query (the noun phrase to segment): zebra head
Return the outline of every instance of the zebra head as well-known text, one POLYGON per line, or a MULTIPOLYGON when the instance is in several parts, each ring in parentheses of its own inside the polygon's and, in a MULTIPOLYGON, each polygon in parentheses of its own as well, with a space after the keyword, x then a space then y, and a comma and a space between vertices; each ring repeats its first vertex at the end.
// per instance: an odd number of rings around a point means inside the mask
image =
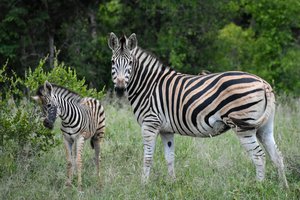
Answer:
POLYGON ((126 38, 126 36, 122 36, 119 40, 117 37, 114 33, 110 33, 110 36, 108 41, 108 45, 112 51, 112 60, 111 58, 112 66, 112 78, 116 92, 118 96, 123 96, 126 89, 127 89, 128 83, 131 77, 132 69, 134 65, 136 62, 132 53, 135 48, 137 47, 137 41, 135 33, 131 34, 130 38, 126 38))
POLYGON ((47 81, 45 81, 44 85, 40 86, 38 90, 37 91, 37 95, 32 97, 35 100, 41 103, 43 112, 45 115, 46 116, 43 122, 44 126, 50 129, 53 129, 54 123, 58 115, 58 107, 56 101, 56 99, 53 94, 53 88, 51 84, 47 81))

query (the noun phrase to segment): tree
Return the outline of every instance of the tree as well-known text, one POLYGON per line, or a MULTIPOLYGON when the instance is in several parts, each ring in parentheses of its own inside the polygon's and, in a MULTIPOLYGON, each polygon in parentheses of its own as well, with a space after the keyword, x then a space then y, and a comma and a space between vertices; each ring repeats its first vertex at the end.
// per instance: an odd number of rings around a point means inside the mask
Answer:
POLYGON ((140 46, 154 53, 166 64, 184 73, 197 74, 204 69, 214 72, 229 70, 245 70, 261 76, 274 84, 278 90, 300 93, 297 89, 299 69, 298 59, 299 55, 300 31, 300 6, 298 0, 267 0, 255 1, 245 0, 207 1, 186 0, 178 2, 167 0, 142 1, 130 0, 125 1, 115 0, 100 1, 96 0, 64 0, 60 1, 48 0, 29 1, 29 0, 11 2, 7 0, 0 0, 0 9, 4 12, 0 12, 0 61, 4 64, 8 59, 8 70, 12 69, 22 76, 27 68, 37 66, 39 60, 49 54, 48 66, 52 67, 55 48, 60 52, 57 58, 76 69, 80 77, 85 77, 92 87, 102 88, 105 84, 108 88, 112 86, 110 71, 110 59, 111 53, 107 45, 107 37, 110 32, 114 32, 118 35, 136 33, 140 46))

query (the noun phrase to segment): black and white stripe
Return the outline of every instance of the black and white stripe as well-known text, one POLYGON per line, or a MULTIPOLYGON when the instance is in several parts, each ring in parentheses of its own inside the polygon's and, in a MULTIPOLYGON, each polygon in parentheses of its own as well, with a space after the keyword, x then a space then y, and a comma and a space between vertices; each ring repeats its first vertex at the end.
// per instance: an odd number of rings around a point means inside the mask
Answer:
POLYGON ((134 33, 128 39, 124 36, 119 39, 111 32, 108 43, 113 52, 112 59, 112 78, 115 86, 118 90, 127 91, 128 99, 132 106, 135 115, 141 127, 144 140, 144 165, 143 180, 147 180, 149 176, 155 144, 156 136, 161 135, 165 148, 165 154, 168 165, 169 174, 174 177, 174 144, 173 133, 197 137, 212 137, 223 133, 232 128, 249 154, 256 167, 258 180, 264 180, 265 155, 258 142, 259 141, 264 145, 272 160, 277 167, 284 183, 287 186, 281 154, 276 146, 273 135, 273 126, 275 107, 275 98, 271 86, 264 80, 254 75, 244 72, 235 71, 201 75, 190 75, 180 73, 162 64, 156 57, 137 46, 137 40, 134 33))
POLYGON ((37 91, 37 96, 33 97, 36 100, 40 101, 44 109, 43 109, 46 114, 46 117, 44 121, 44 125, 51 129, 58 115, 61 119, 61 130, 64 136, 64 141, 67 158, 67 162, 68 178, 66 184, 71 185, 72 168, 73 162, 76 161, 78 174, 78 187, 81 187, 81 170, 82 162, 81 158, 84 142, 87 139, 91 139, 91 145, 95 150, 95 158, 97 170, 97 174, 99 175, 99 165, 100 143, 101 138, 104 136, 105 122, 105 116, 104 109, 100 102, 96 99, 88 97, 83 98, 77 94, 63 87, 52 84, 46 81, 45 84, 40 86, 37 91), (74 144, 76 148, 73 148, 74 144))

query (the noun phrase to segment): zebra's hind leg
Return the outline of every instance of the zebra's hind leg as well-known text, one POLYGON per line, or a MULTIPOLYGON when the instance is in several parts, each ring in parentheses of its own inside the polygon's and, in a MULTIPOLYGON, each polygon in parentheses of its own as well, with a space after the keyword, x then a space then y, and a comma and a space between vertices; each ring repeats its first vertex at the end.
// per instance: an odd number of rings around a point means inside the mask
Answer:
POLYGON ((100 139, 98 135, 97 136, 97 132, 91 139, 92 148, 94 148, 95 152, 95 160, 94 158, 95 162, 97 175, 100 179, 100 169, 99 165, 100 161, 100 139))
POLYGON ((264 180, 265 172, 265 154, 263 150, 260 146, 257 140, 256 133, 256 129, 252 129, 254 130, 249 130, 245 131, 241 130, 240 131, 236 131, 238 137, 241 143, 241 144, 246 150, 249 156, 254 164, 256 168, 256 178, 259 182, 260 181, 264 180))
POLYGON ((77 143, 77 147, 76 151, 77 150, 76 154, 77 154, 76 160, 77 166, 78 184, 78 190, 81 191, 82 191, 82 175, 81 177, 82 173, 81 174, 82 166, 82 154, 84 143, 84 138, 81 134, 80 136, 78 136, 76 143, 77 143))
POLYGON ((68 140, 68 139, 64 137, 64 143, 66 155, 67 165, 67 179, 65 185, 67 186, 71 186, 71 183, 73 171, 72 152, 73 140, 68 140))
POLYGON ((283 157, 276 144, 275 141, 273 134, 273 117, 270 117, 269 121, 263 126, 259 128, 257 132, 257 136, 259 140, 263 145, 265 149, 268 153, 272 161, 277 168, 278 170, 279 176, 285 188, 288 188, 288 185, 285 174, 284 169, 283 157))
POLYGON ((175 155, 174 150, 175 152, 174 139, 174 134, 172 133, 161 133, 160 135, 164 146, 164 150, 165 158, 167 162, 168 168, 168 173, 170 177, 174 179, 176 178, 175 175, 174 165, 175 155))
POLYGON ((143 183, 147 183, 149 178, 151 167, 152 167, 154 150, 155 150, 156 139, 159 132, 158 126, 155 126, 155 124, 145 124, 145 122, 142 126, 142 130, 144 149, 144 163, 143 170, 142 181, 143 183))

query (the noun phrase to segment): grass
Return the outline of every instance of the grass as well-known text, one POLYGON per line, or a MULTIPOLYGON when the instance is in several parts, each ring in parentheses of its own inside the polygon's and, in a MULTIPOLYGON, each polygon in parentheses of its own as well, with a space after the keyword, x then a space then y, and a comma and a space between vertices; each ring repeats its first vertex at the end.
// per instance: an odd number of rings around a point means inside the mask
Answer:
MULTIPOLYGON (((134 117, 130 106, 125 104, 120 107, 117 102, 110 102, 106 99, 105 104, 107 123, 106 135, 101 147, 101 177, 100 182, 96 176, 95 167, 92 161, 93 154, 88 141, 85 146, 83 166, 83 194, 78 193, 76 185, 77 178, 75 175, 72 189, 64 186, 66 178, 65 152, 62 144, 37 157, 19 161, 16 173, 10 176, 4 176, 0 181, 0 199, 108 199, 244 199, 300 199, 300 100, 289 101, 283 99, 277 107, 275 134, 276 141, 285 158, 286 174, 291 189, 286 190, 280 186, 277 171, 267 156, 266 179, 262 184, 255 181, 255 169, 233 132, 229 132, 214 138, 203 139, 175 135, 175 150, 176 156, 175 167, 177 179, 173 181, 169 179, 163 153, 162 142, 158 136, 154 160, 154 164, 150 176, 150 182, 146 185, 141 185, 141 179, 143 152, 141 130, 134 117)), ((60 135, 58 125, 55 130, 60 135)))

